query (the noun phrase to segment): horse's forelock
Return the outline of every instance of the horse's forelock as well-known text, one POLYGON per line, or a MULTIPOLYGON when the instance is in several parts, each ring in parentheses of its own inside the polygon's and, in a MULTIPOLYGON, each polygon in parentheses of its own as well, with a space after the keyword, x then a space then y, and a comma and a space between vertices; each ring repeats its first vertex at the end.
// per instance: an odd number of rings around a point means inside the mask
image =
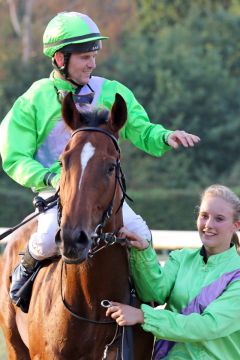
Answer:
POLYGON ((81 116, 82 124, 85 125, 90 126, 97 127, 103 124, 106 124, 108 120, 109 111, 107 109, 103 108, 93 108, 95 109, 88 107, 90 108, 86 108, 83 110, 81 110, 81 116))
POLYGON ((107 123, 109 114, 109 111, 107 109, 103 108, 100 108, 96 110, 96 116, 98 120, 98 123, 99 125, 107 123))

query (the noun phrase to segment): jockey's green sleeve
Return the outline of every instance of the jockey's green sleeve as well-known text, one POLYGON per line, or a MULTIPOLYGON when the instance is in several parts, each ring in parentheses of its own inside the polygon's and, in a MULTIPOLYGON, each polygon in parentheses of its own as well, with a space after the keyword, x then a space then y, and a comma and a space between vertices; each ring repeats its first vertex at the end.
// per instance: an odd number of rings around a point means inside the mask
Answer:
MULTIPOLYGON (((2 158, 2 165, 5 172, 18 183, 24 186, 32 188, 37 191, 47 188, 45 179, 48 174, 55 175, 52 182, 53 186, 57 185, 60 175, 60 167, 58 161, 59 156, 64 149, 70 137, 70 133, 63 122, 61 114, 61 105, 58 98, 58 91, 70 91, 75 92, 75 90, 69 82, 54 77, 54 71, 48 79, 42 79, 36 82, 21 96, 17 99, 12 108, 3 120, 0 129, 0 150, 2 158)), ((151 124, 145 111, 128 88, 116 81, 111 81, 100 77, 92 76, 89 82, 90 87, 94 90, 94 95, 93 106, 103 106, 110 109, 114 101, 116 93, 120 93, 124 98, 127 104, 128 114, 128 119, 126 124, 120 133, 122 138, 128 140, 138 148, 154 156, 160 156, 171 148, 163 142, 171 132, 159 124, 151 124)), ((90 92, 89 88, 86 84, 78 94, 86 94, 90 92)))
MULTIPOLYGON (((160 266, 154 250, 150 246, 144 251, 131 250, 131 269, 137 292, 142 301, 148 302, 153 301, 162 305, 166 302, 166 308, 159 307, 153 308, 143 303, 141 307, 144 314, 144 320, 143 329, 153 333, 157 339, 163 339, 175 342, 174 346, 163 359, 177 359, 181 360, 196 359, 208 360, 213 359, 240 359, 240 348, 239 344, 240 332, 240 258, 234 246, 223 253, 211 256, 205 264, 199 250, 187 250, 173 251, 164 267, 160 266), (226 280, 228 274, 234 275, 233 281, 228 283, 221 294, 204 308, 202 313, 193 312, 183 315, 183 309, 197 301, 197 297, 201 292, 203 301, 213 294, 207 292, 213 285, 215 289, 226 280)), ((200 301, 200 307, 203 306, 200 301)))

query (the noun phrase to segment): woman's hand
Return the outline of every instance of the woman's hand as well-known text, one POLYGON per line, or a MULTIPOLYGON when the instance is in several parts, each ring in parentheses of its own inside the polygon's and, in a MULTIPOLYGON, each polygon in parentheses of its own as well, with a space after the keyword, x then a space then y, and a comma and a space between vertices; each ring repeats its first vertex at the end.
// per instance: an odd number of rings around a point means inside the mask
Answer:
POLYGON ((129 231, 124 227, 122 227, 119 231, 118 236, 122 238, 127 238, 131 245, 132 246, 139 250, 143 250, 147 248, 149 246, 149 242, 145 239, 144 239, 135 233, 129 231))
POLYGON ((130 326, 139 323, 141 324, 144 323, 144 316, 142 310, 125 304, 123 304, 116 302, 112 302, 112 306, 109 307, 106 312, 106 316, 111 316, 112 319, 116 320, 117 324, 120 326, 126 326, 126 325, 130 326))

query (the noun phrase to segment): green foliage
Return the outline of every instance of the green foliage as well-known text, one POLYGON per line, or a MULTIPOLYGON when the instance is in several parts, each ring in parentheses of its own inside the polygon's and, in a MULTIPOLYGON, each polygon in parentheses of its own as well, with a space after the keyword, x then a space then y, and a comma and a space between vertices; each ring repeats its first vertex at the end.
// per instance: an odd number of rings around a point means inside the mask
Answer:
POLYGON ((197 215, 196 208, 199 203, 199 192, 191 190, 158 189, 152 189, 151 187, 146 191, 142 192, 129 189, 128 193, 133 198, 134 202, 133 204, 129 202, 129 205, 139 214, 144 218, 151 229, 166 230, 195 230, 196 216, 197 215))
MULTIPOLYGON (((117 27, 118 46, 109 47, 109 57, 99 64, 96 74, 121 81, 134 91, 137 98, 146 109, 152 122, 159 123, 170 129, 182 129, 200 136, 202 140, 195 148, 172 150, 159 159, 147 155, 125 142, 121 143, 123 154, 123 165, 129 189, 134 189, 134 209, 146 219, 151 227, 163 229, 194 229, 193 211, 200 189, 212 183, 221 183, 238 189, 240 165, 238 159, 238 135, 240 128, 240 89, 239 85, 240 71, 240 4, 238 0, 198 0, 194 1, 168 0, 136 0, 136 17, 129 24, 128 30, 123 33, 117 27)), ((11 107, 14 100, 34 81, 42 77, 48 76, 51 66, 39 51, 34 52, 28 67, 24 67, 19 60, 21 51, 17 45, 19 41, 12 30, 5 16, 2 20, 3 30, 0 45, 4 50, 0 54, 0 99, 1 105, 0 114, 2 118, 11 107)), ((0 172, 0 226, 13 226, 32 210, 32 193, 17 186, 0 172)), ((33 28, 38 38, 46 18, 50 16, 45 9, 42 19, 36 15, 37 21, 33 28)), ((50 10, 54 13, 54 4, 50 10)))
POLYGON ((216 0, 195 0, 194 2, 191 0, 162 0, 158 1, 152 0, 136 0, 137 5, 139 22, 139 27, 144 34, 147 32, 149 34, 153 33, 159 30, 160 27, 163 28, 169 25, 173 25, 184 22, 189 16, 193 8, 200 9, 203 14, 210 14, 213 12, 220 10, 224 10, 235 13, 240 11, 240 5, 238 0, 226 0, 222 1, 216 0))
POLYGON ((10 109, 17 97, 24 93, 33 82, 43 77, 48 77, 51 69, 51 64, 47 61, 42 61, 42 59, 34 59, 26 66, 21 63, 22 62, 17 63, 16 58, 6 62, 5 66, 4 77, 2 81, 2 88, 0 92, 0 99, 1 103, 0 112, 0 119, 2 119, 10 109))
MULTIPOLYGON (((240 35, 238 30, 240 25, 240 17, 218 6, 209 7, 208 10, 190 5, 187 14, 177 23, 160 27, 150 39, 142 35, 141 26, 132 33, 130 38, 127 33, 123 42, 124 52, 115 55, 107 62, 114 64, 114 71, 122 81, 135 91, 137 97, 147 110, 152 122, 160 122, 166 127, 172 129, 182 129, 200 136, 202 140, 197 148, 184 150, 172 151, 158 160, 139 153, 136 149, 130 151, 127 146, 127 154, 131 153, 131 160, 126 165, 126 171, 129 176, 130 186, 138 186, 145 189, 151 182, 151 186, 161 186, 165 188, 191 188, 202 187, 215 182, 220 182, 232 186, 237 186, 236 169, 238 165, 238 141, 236 135, 240 129, 240 89, 239 84, 240 70, 239 53, 240 35)), ((143 2, 147 5, 153 2, 143 2)), ((149 26, 149 33, 153 29, 149 26)))
POLYGON ((16 225, 22 221, 28 214, 34 211, 33 207, 32 202, 34 195, 30 190, 22 188, 21 186, 16 184, 8 179, 6 175, 1 174, 0 181, 0 227, 11 227, 16 225))
MULTIPOLYGON (((164 230, 196 230, 196 223, 198 212, 198 207, 200 204, 200 196, 203 190, 204 189, 172 189, 154 188, 150 187, 144 191, 139 191, 128 188, 128 195, 135 201, 132 203, 128 201, 129 205, 134 209, 136 213, 141 215, 145 220, 151 229, 164 230)), ((240 196, 240 186, 232 189, 240 196)))

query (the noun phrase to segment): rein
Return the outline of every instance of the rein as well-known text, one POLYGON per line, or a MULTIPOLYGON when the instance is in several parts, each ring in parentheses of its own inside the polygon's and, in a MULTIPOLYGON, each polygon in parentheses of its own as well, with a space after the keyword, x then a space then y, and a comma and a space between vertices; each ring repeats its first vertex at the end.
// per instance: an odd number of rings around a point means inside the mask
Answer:
POLYGON ((62 288, 63 280, 63 268, 64 264, 62 261, 61 272, 60 286, 61 292, 61 298, 63 303, 65 307, 72 316, 79 320, 86 321, 93 324, 111 324, 116 323, 115 320, 96 320, 83 317, 78 315, 74 312, 71 310, 70 306, 69 306, 64 298, 63 293, 63 286, 62 288))

